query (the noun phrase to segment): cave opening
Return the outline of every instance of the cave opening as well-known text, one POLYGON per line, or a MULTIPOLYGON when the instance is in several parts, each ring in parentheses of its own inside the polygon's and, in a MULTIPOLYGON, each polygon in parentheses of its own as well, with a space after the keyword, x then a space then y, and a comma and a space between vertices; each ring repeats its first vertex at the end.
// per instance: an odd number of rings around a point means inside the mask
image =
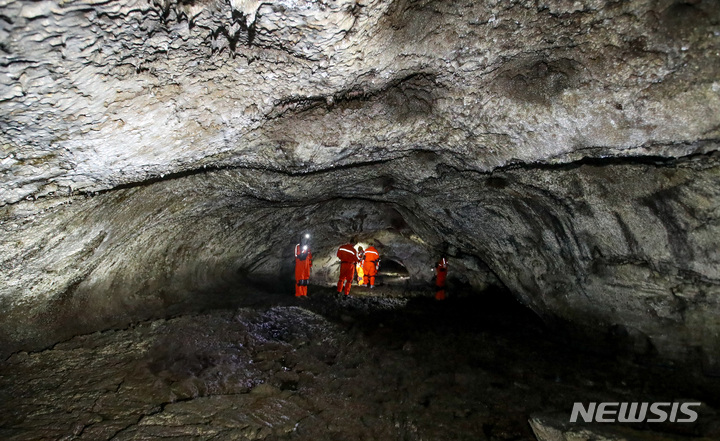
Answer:
POLYGON ((408 284, 410 276, 409 272, 405 266, 401 261, 391 258, 386 258, 381 261, 381 266, 378 272, 378 277, 382 284, 408 284))

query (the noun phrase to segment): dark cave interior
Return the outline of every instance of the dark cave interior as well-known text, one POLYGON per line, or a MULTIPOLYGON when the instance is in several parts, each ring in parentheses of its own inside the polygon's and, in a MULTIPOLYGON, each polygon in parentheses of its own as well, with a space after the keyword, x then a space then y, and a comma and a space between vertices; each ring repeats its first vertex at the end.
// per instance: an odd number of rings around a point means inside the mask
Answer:
POLYGON ((64 1, 0 0, 0 439, 10 441, 69 440, 288 440, 675 441, 720 439, 720 36, 720 3, 716 0, 332 0, 186 0, 64 1), (353 285, 349 297, 335 292, 341 267, 336 251, 346 242, 378 249, 380 268, 375 288, 353 285), (308 244, 314 256, 307 297, 296 298, 295 244, 308 244), (448 259, 447 299, 437 301, 434 265, 443 256, 448 259), (598 411, 573 422, 578 403, 598 411), (683 422, 687 406, 694 406, 696 419, 683 422))

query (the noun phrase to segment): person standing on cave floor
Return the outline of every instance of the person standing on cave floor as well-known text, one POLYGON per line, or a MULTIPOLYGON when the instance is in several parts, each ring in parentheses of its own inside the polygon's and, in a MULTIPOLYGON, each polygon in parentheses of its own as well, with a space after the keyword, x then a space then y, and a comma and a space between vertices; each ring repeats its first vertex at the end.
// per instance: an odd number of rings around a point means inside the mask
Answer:
POLYGON ((358 255, 358 262, 356 265, 356 270, 358 285, 365 285, 364 272, 363 268, 364 260, 364 250, 362 246, 358 246, 357 257, 358 255))
POLYGON ((337 256, 341 260, 340 271, 340 275, 337 287, 337 292, 339 293, 344 292, 345 296, 349 295, 354 276, 355 266, 358 261, 357 253, 353 244, 348 243, 338 247, 337 256))
POLYGON ((446 288, 446 281, 448 266, 447 260, 444 256, 436 263, 435 270, 435 277, 434 275, 436 289, 435 300, 444 300, 446 297, 445 286, 446 288))
POLYGON ((364 277, 366 283, 369 288, 374 288, 376 275, 379 268, 379 260, 380 262, 379 254, 376 248, 370 245, 365 251, 364 256, 365 256, 363 265, 364 277))
POLYGON ((312 255, 308 244, 300 245, 302 244, 297 244, 295 248, 295 277, 296 281, 295 292, 295 296, 299 298, 307 298, 307 292, 312 264, 312 255))

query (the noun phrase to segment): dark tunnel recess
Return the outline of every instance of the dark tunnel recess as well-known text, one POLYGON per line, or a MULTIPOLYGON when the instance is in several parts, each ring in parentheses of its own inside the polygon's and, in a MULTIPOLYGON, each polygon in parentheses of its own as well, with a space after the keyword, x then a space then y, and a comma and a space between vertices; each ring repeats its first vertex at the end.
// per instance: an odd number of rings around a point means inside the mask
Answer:
POLYGON ((393 284, 402 284, 409 280, 409 272, 402 262, 393 258, 386 258, 381 261, 380 267, 378 274, 382 279, 382 283, 393 284))
POLYGON ((332 286, 338 279, 337 246, 348 241, 373 244, 385 260, 401 262, 407 272, 408 285, 430 291, 433 265, 443 253, 450 259, 449 284, 465 292, 481 292, 492 286, 502 286, 548 323, 564 323, 591 333, 610 334, 622 328, 628 345, 665 358, 694 358, 713 371, 719 344, 714 306, 720 284, 720 258, 711 245, 720 235, 711 203, 720 187, 717 159, 712 156, 649 164, 635 161, 513 168, 489 174, 438 166, 428 173, 428 158, 411 156, 395 160, 302 175, 240 168, 210 171, 97 194, 24 202, 6 207, 0 226, 4 234, 19 239, 5 245, 4 276, 7 280, 0 300, 7 319, 0 326, 0 339, 6 351, 43 347, 76 334, 123 326, 138 320, 215 307, 230 307, 264 289, 293 295, 293 249, 304 233, 310 232, 314 263, 310 284, 332 286), (340 185, 362 178, 367 185, 340 185), (393 177, 392 187, 380 184, 393 177))

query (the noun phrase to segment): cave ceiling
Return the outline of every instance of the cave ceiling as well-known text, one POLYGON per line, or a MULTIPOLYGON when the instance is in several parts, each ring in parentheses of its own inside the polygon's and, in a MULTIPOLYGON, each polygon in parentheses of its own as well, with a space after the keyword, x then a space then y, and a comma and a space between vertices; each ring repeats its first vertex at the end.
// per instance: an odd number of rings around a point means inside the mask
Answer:
POLYGON ((14 1, 3 0, 0 21, 0 146, 0 204, 53 194, 94 191, 209 167, 245 167, 299 173, 397 158, 419 149, 444 153, 446 161, 472 170, 490 171, 513 164, 570 162, 581 158, 650 155, 675 157, 715 150, 720 129, 720 33, 716 2, 557 0, 457 2, 396 0, 352 1, 14 1))

